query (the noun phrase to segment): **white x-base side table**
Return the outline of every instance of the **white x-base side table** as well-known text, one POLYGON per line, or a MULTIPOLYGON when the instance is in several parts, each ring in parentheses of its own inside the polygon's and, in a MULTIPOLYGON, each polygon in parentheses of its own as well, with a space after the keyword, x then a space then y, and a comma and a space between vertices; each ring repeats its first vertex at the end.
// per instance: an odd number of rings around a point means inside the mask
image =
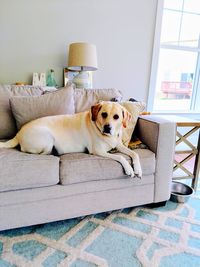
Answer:
POLYGON ((174 172, 178 170, 179 169, 185 175, 177 176, 173 176, 173 180, 187 179, 191 179, 192 180, 191 185, 192 186, 194 190, 196 190, 198 181, 200 166, 200 130, 199 132, 200 126, 200 121, 199 121, 192 119, 179 116, 167 116, 167 120, 168 119, 175 122, 177 127, 176 136, 176 146, 175 151, 174 166, 173 170, 174 172), (194 158, 194 164, 193 169, 191 172, 191 167, 187 166, 189 161, 193 158, 194 158), (198 134, 197 141, 195 145, 191 140, 189 140, 192 136, 196 135, 197 133, 198 134), (182 143, 183 144, 187 145, 187 149, 185 148, 181 148, 182 143), (176 148, 179 146, 179 149, 176 148), (183 131, 184 129, 184 133, 182 133, 183 131))

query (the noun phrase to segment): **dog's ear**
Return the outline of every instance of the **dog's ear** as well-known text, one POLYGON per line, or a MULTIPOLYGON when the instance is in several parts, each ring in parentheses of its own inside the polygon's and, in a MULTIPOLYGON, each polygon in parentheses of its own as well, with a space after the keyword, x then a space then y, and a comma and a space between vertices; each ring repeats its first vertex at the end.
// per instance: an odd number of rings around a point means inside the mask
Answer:
POLYGON ((127 109, 123 107, 122 110, 122 115, 123 117, 122 124, 125 129, 127 127, 127 123, 132 119, 132 115, 131 114, 127 109))
POLYGON ((91 107, 91 116, 92 114, 91 118, 92 116, 92 121, 96 121, 98 113, 100 110, 102 106, 101 103, 99 103, 91 107))

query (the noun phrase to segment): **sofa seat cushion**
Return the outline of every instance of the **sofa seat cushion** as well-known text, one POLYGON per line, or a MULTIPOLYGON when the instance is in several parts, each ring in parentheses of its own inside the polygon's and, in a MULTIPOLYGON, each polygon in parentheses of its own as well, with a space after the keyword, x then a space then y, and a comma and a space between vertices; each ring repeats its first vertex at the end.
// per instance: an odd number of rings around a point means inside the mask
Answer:
MULTIPOLYGON (((118 162, 114 160, 103 157, 81 153, 72 153, 68 154, 60 156, 60 184, 65 185, 82 182, 86 182, 98 180, 102 180, 122 178, 122 177, 127 178, 127 175, 125 175, 122 165, 118 162)), ((155 172, 155 154, 147 149, 136 149, 135 151, 139 154, 140 160, 143 172, 143 176, 150 175, 155 172)), ((130 158, 126 155, 122 155, 130 162, 131 162, 130 158)))
POLYGON ((40 187, 54 185, 59 182, 59 158, 51 155, 40 155, 24 153, 19 151, 15 149, 8 149, 0 148, 0 192, 21 189, 40 187))

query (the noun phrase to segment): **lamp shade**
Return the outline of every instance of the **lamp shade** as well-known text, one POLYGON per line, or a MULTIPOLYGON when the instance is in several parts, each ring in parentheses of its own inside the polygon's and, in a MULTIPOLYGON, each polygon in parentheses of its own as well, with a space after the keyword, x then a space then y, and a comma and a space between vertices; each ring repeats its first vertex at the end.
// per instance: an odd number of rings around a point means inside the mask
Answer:
POLYGON ((92 71, 97 70, 97 59, 96 46, 92 44, 86 43, 73 43, 69 45, 68 64, 68 69, 74 71, 92 71))

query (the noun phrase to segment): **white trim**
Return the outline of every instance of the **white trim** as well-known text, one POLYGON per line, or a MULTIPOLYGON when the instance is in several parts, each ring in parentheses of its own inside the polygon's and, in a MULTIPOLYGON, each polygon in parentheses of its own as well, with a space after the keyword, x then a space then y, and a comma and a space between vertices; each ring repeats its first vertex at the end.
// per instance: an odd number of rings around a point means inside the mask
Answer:
POLYGON ((182 10, 180 11, 181 15, 180 24, 178 38, 178 42, 180 42, 181 30, 182 28, 183 16, 184 2, 183 0, 182 5, 182 10))
POLYGON ((200 48, 196 47, 182 46, 176 45, 172 45, 162 44, 161 43, 160 48, 176 50, 181 50, 195 52, 200 52, 200 48))
POLYGON ((170 11, 172 11, 186 14, 196 15, 200 15, 200 13, 195 12, 191 11, 187 11, 182 9, 182 10, 175 9, 171 8, 165 8, 165 10, 170 11))
POLYGON ((167 115, 165 116, 170 115, 170 116, 173 115, 185 117, 188 117, 193 119, 200 120, 200 113, 198 112, 180 112, 174 111, 170 112, 162 111, 164 112, 161 111, 157 112, 153 112, 150 114, 158 116, 163 115, 167 115))
POLYGON ((191 110, 200 111, 200 80, 200 35, 199 33, 198 49, 197 60, 195 74, 193 86, 193 90, 191 102, 191 110))
POLYGON ((189 112, 183 111, 176 111, 174 110, 170 111, 162 110, 164 111, 160 110, 159 111, 155 111, 151 112, 151 114, 158 115, 166 114, 167 115, 175 115, 179 114, 186 115, 196 115, 200 116, 200 112, 196 111, 197 112, 193 111, 187 111, 189 112))
POLYGON ((157 5, 157 10, 156 19, 154 36, 154 40, 152 56, 151 72, 150 76, 149 89, 147 103, 147 109, 148 111, 152 111, 153 109, 154 99, 156 87, 156 80, 158 63, 159 57, 160 46, 160 42, 162 23, 162 19, 164 3, 164 0, 158 0, 157 5))

